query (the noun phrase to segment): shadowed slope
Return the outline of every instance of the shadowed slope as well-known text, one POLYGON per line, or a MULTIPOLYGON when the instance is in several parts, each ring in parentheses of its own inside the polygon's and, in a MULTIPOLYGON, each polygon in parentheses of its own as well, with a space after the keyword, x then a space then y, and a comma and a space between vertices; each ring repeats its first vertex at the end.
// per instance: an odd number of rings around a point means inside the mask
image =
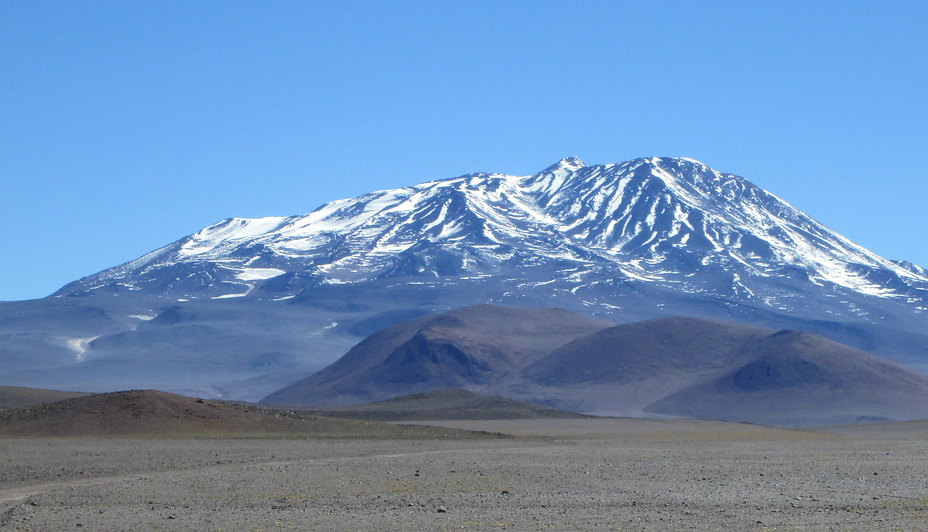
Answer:
POLYGON ((764 338, 750 347, 750 362, 720 375, 693 384, 647 407, 647 412, 778 425, 804 425, 822 423, 846 423, 864 421, 909 419, 928 417, 928 376, 918 373, 812 334, 796 331, 781 331, 764 338))
POLYGON ((454 387, 567 411, 614 416, 675 416, 789 426, 879 420, 901 420, 928 417, 928 376, 809 333, 773 330, 696 318, 674 317, 608 327, 564 311, 515 309, 480 306, 398 324, 369 337, 332 366, 265 399, 265 403, 331 406, 346 405, 410 393, 454 387))
POLYGON ((116 436, 173 437, 248 437, 371 438, 451 438, 455 439, 485 437, 478 434, 428 427, 409 427, 322 417, 303 412, 279 410, 252 405, 202 400, 151 390, 99 394, 0 412, 0 437, 116 436))
POLYGON ((672 372, 700 372, 726 366, 744 357, 751 343, 769 334, 768 330, 722 322, 690 318, 674 317, 614 326, 576 340, 554 351, 542 359, 525 367, 521 374, 528 379, 541 385, 560 386, 582 383, 589 384, 624 383, 657 377, 665 377, 672 372))
POLYGON ((492 382, 523 364, 542 357, 552 350, 574 339, 605 328, 608 323, 558 309, 519 309, 485 305, 477 305, 438 315, 406 321, 373 334, 350 350, 346 355, 322 371, 270 395, 260 402, 267 404, 328 406, 358 404, 406 394, 446 388, 479 388, 492 382))
POLYGON ((603 415, 640 417, 648 414, 643 411, 650 404, 699 380, 750 360, 750 345, 773 331, 730 323, 693 318, 673 317, 614 326, 575 340, 555 350, 546 356, 521 368, 519 373, 503 379, 493 385, 488 392, 557 409, 603 415))
POLYGON ((524 400, 534 396, 540 404, 577 411, 617 415, 663 415, 789 426, 869 420, 901 420, 928 416, 928 376, 806 332, 771 330, 694 318, 668 318, 612 327, 570 343, 522 369, 524 380, 504 379, 492 391, 524 400))

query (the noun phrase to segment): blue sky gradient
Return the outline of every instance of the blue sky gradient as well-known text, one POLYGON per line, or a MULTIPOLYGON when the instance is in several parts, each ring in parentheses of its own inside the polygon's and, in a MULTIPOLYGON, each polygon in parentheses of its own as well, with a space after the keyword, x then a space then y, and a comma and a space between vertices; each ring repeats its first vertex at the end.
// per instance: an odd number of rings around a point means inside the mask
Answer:
POLYGON ((845 236, 887 258, 908 260, 928 267, 928 170, 924 162, 928 137, 928 2, 687 2, 401 1, 277 2, 31 2, 0 1, 0 301, 43 297, 70 281, 135 258, 224 218, 303 214, 330 200, 477 171, 531 174, 571 154, 590 164, 613 163, 644 156, 686 156, 753 181, 845 236))

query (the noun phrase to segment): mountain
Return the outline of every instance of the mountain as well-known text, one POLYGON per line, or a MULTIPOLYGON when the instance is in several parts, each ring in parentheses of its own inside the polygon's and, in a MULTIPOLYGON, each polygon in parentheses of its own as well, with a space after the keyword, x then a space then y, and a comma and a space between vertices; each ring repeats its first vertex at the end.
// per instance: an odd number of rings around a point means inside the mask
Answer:
POLYGON ((817 336, 802 332, 785 330, 773 334, 752 346, 750 360, 720 375, 691 385, 648 406, 647 412, 699 418, 718 417, 733 421, 747 421, 770 425, 800 425, 919 419, 928 417, 928 380, 926 376, 817 336))
POLYGON ((738 176, 720 173, 692 159, 651 157, 615 164, 588 166, 572 157, 530 176, 477 173, 332 202, 301 216, 225 220, 130 262, 70 283, 47 299, 0 303, 0 382, 12 385, 97 391, 146 386, 196 395, 254 400, 327 366, 368 334, 402 320, 486 302, 521 307, 559 307, 616 323, 677 315, 706 317, 779 329, 806 330, 918 369, 928 370, 928 273, 918 265, 881 258, 831 231, 783 201, 738 176))
POLYGON ((605 415, 689 417, 788 426, 928 417, 928 376, 809 333, 786 330, 779 331, 697 318, 664 318, 609 327, 558 309, 507 309, 483 305, 394 325, 369 337, 328 368, 268 396, 262 403, 287 406, 349 405, 401 395, 404 391, 427 392, 447 388, 449 384, 486 395, 494 395, 567 411, 605 415), (519 357, 519 338, 533 338, 536 344, 519 357))
MULTIPOLYGON (((310 287, 405 277, 437 278, 510 274, 517 267, 528 287, 563 277, 564 291, 585 288, 601 276, 617 281, 675 284, 676 291, 693 294, 708 293, 777 309, 784 307, 799 312, 806 306, 791 296, 790 291, 808 291, 810 283, 825 292, 924 300, 928 291, 928 277, 922 268, 883 259, 822 226, 775 196, 734 175, 722 174, 691 159, 659 158, 639 159, 616 165, 586 166, 576 158, 565 159, 536 175, 525 177, 479 173, 332 202, 306 215, 283 218, 228 219, 131 262, 69 284, 55 295, 72 295, 90 292, 136 290, 194 298, 246 297, 278 299, 297 296, 310 287)), ((833 305, 836 315, 860 313, 841 303, 833 305)))
POLYGON ((614 326, 567 344, 521 369, 518 378, 507 377, 490 388, 495 393, 567 410, 610 415, 665 415, 785 426, 928 418, 928 376, 827 339, 801 331, 784 330, 778 331, 705 319, 677 317, 614 326))
POLYGON ((405 321, 377 332, 362 341, 336 362, 315 374, 280 390, 262 400, 263 404, 293 406, 297 405, 328 406, 360 404, 406 394, 453 388, 482 388, 531 360, 536 359, 577 338, 608 327, 608 323, 559 309, 518 309, 487 305, 479 305, 437 315, 405 321))

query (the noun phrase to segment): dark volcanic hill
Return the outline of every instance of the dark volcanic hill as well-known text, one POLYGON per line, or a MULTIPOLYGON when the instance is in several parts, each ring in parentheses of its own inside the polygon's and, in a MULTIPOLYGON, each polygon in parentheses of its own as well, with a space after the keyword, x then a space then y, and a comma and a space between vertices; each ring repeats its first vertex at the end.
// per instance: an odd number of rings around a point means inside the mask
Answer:
POLYGON ((263 403, 290 405, 346 405, 413 392, 446 388, 450 379, 456 386, 487 395, 497 395, 562 410, 607 415, 690 417, 788 426, 928 417, 928 376, 812 334, 787 330, 778 331, 696 318, 667 318, 609 327, 563 311, 525 310, 483 306, 401 323, 369 337, 332 366, 268 397, 263 403), (529 337, 535 340, 535 350, 517 350, 529 337))
POLYGON ((387 438, 398 439, 437 438, 446 439, 477 438, 485 436, 458 430, 429 427, 407 427, 317 416, 304 412, 279 410, 251 405, 198 399, 152 390, 137 390, 83 396, 67 400, 0 411, 0 437, 118 436, 123 437, 289 437, 312 438, 387 438))
POLYGON ((750 361, 695 383, 648 406, 645 410, 649 412, 700 418, 714 418, 777 425, 800 425, 928 418, 928 380, 926 376, 817 336, 803 332, 783 330, 768 336, 753 344, 748 351, 750 361))
POLYGON ((521 370, 520 379, 504 379, 492 388, 496 393, 509 388, 513 398, 541 397, 540 404, 577 411, 617 415, 641 415, 656 414, 787 426, 928 417, 928 376, 810 333, 786 330, 777 331, 695 318, 668 318, 612 327, 568 344, 521 370))
POLYGON ((672 374, 711 371, 749 358, 754 345, 769 335, 770 331, 736 324, 691 318, 674 317, 614 326, 571 342, 524 368, 521 373, 528 381, 547 386, 569 386, 579 384, 620 384, 652 379, 667 380, 672 374))
POLYGON ((354 347, 343 357, 322 371, 274 393, 262 400, 264 404, 322 406, 359 404, 407 394, 449 388, 484 388, 527 362, 540 358, 552 350, 577 338, 608 327, 608 323, 559 309, 518 309, 488 305, 478 305, 438 315, 409 320, 377 332, 354 347))
POLYGON ((0 384, 97 392, 131 388, 153 388, 200 396, 255 400, 328 366, 370 333, 402 320, 484 303, 521 307, 558 307, 619 324, 670 316, 696 316, 769 328, 807 331, 928 372, 928 272, 914 264, 882 258, 837 234, 769 192, 736 175, 719 172, 692 159, 647 157, 617 164, 588 165, 569 157, 535 174, 520 176, 481 172, 437 181, 411 176, 411 186, 330 202, 305 215, 224 220, 129 262, 69 283, 50 297, 33 301, 0 303, 0 384))

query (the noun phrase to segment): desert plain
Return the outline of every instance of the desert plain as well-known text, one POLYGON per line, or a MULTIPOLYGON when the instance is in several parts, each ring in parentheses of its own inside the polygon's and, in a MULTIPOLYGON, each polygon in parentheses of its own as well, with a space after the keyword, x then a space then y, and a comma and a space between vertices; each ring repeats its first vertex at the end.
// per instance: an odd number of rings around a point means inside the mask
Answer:
POLYGON ((65 530, 123 531, 418 530, 928 530, 928 440, 923 422, 891 424, 882 429, 843 427, 814 430, 790 430, 710 421, 585 418, 577 419, 488 420, 417 422, 482 432, 420 432, 412 425, 406 437, 285 437, 281 438, 205 437, 162 438, 140 437, 1 438, 0 448, 0 529, 22 531, 65 530))

